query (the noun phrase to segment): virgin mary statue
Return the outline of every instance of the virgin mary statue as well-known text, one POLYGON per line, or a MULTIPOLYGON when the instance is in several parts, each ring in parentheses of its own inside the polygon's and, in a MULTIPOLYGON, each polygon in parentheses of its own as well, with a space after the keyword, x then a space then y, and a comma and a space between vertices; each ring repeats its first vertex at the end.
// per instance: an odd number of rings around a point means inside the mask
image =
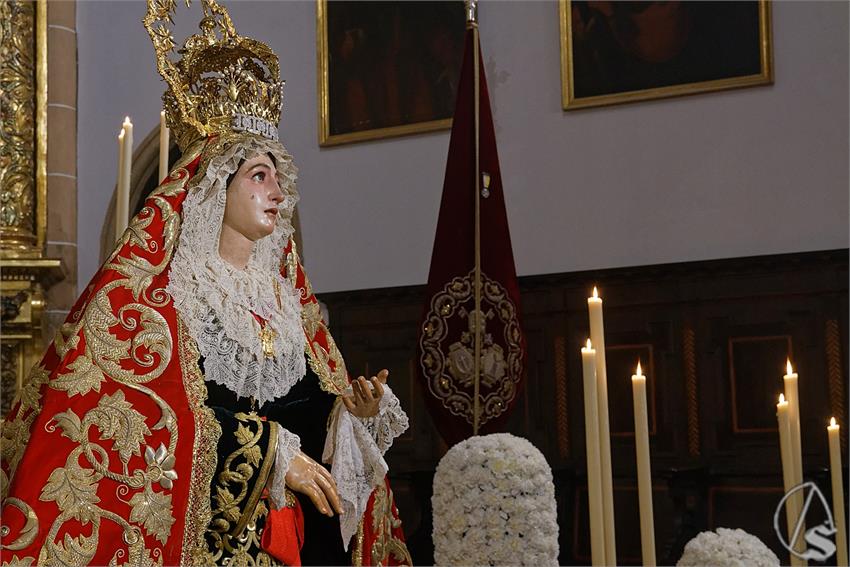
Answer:
POLYGON ((175 0, 150 0, 144 22, 155 46, 158 70, 169 86, 163 97, 169 127, 174 132, 183 155, 135 217, 112 253, 78 300, 39 364, 34 367, 2 429, 2 524, 0 542, 3 564, 128 565, 411 564, 386 474, 385 451, 409 423, 382 372, 371 380, 350 380, 341 355, 327 329, 295 249, 291 219, 297 199, 293 158, 276 139, 282 99, 277 56, 263 43, 238 35, 228 14, 215 0, 203 0, 200 32, 186 39, 178 61, 172 61, 174 42, 166 24, 171 21, 175 0))

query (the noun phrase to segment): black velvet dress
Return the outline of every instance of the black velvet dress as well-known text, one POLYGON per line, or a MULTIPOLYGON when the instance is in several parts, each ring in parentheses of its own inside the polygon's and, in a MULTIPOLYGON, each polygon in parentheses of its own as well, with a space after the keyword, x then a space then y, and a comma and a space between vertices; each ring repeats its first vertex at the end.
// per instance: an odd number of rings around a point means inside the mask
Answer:
MULTIPOLYGON (((319 379, 307 363, 307 371, 305 377, 292 387, 287 395, 257 407, 255 411, 258 416, 274 422, 300 437, 301 450, 320 464, 327 431, 327 423, 335 401, 335 396, 321 389, 319 379)), ((304 545, 301 550, 302 565, 351 565, 350 553, 344 550, 341 539, 339 519, 336 515, 332 518, 322 515, 308 497, 297 494, 304 515, 305 529, 304 545)), ((225 387, 207 380, 208 397, 206 405, 214 410, 223 430, 218 446, 219 466, 216 473, 218 477, 223 462, 238 446, 233 436, 227 434, 229 429, 234 429, 240 425, 234 422, 234 416, 240 412, 248 414, 253 410, 250 398, 239 398, 225 387)), ((260 439, 259 443, 262 454, 267 454, 268 439, 260 439)), ((264 517, 259 517, 254 528, 261 534, 264 517)), ((216 493, 214 478, 212 494, 214 510, 216 493)))

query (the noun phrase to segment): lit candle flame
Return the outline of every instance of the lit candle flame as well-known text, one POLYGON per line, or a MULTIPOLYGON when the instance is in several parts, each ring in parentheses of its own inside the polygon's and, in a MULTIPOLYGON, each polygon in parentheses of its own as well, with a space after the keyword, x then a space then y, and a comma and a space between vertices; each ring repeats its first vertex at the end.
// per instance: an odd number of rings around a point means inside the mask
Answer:
POLYGON ((127 116, 125 118, 125 124, 127 123, 131 123, 130 118, 131 117, 127 116))
POLYGON ((786 403, 785 399, 784 394, 780 393, 779 396, 779 403, 781 404, 786 403))
POLYGON ((830 421, 830 425, 831 427, 835 427, 836 425, 836 419, 833 417, 831 417, 830 421))
POLYGON ((122 127, 122 129, 119 133, 118 138, 119 136, 119 139, 123 140, 125 133, 124 129, 122 127))
POLYGON ((793 371, 792 366, 790 362, 790 358, 788 359, 787 360, 786 366, 787 374, 790 375, 794 372, 793 371))
POLYGON ((588 337, 586 344, 586 348, 589 350, 593 348, 592 347, 591 341, 588 337))
POLYGON ((642 373, 640 361, 638 361, 636 372, 636 376, 641 377, 642 375, 642 373))
POLYGON ((596 286, 594 286, 593 291, 593 298, 596 299, 600 296, 598 296, 598 291, 596 286))

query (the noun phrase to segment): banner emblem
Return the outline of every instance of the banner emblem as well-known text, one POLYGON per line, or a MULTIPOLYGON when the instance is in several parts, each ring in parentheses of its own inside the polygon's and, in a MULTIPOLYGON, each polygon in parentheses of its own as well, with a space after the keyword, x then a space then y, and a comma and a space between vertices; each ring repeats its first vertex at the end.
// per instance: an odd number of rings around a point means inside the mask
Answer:
POLYGON ((420 365, 430 392, 451 413, 473 424, 474 347, 476 320, 481 320, 482 345, 481 356, 481 386, 482 408, 480 419, 482 425, 502 414, 511 404, 517 393, 517 388, 522 376, 522 341, 516 306, 504 286, 482 273, 481 311, 474 311, 474 274, 470 271, 466 276, 454 278, 432 297, 420 340, 420 365))

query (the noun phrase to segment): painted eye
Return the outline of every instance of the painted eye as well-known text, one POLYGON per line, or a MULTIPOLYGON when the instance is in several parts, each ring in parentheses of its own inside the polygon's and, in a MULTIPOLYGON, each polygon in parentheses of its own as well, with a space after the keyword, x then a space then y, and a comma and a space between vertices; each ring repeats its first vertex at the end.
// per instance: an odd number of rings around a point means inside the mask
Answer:
POLYGON ((253 180, 260 183, 264 181, 266 176, 265 172, 260 171, 252 175, 252 180, 253 180))

